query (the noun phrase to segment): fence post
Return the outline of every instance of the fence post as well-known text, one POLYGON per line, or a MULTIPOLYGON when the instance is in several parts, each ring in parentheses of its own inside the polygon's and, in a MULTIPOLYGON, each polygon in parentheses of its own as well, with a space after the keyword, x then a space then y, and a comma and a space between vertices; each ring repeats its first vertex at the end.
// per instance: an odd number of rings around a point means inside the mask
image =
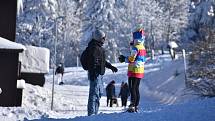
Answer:
POLYGON ((184 68, 185 80, 185 84, 187 80, 187 74, 186 69, 187 71, 186 58, 186 54, 185 49, 182 49, 183 58, 184 62, 184 68))
POLYGON ((155 58, 155 53, 153 48, 151 51, 151 59, 154 60, 155 58))
POLYGON ((77 65, 75 66, 79 67, 79 57, 77 55, 77 65))

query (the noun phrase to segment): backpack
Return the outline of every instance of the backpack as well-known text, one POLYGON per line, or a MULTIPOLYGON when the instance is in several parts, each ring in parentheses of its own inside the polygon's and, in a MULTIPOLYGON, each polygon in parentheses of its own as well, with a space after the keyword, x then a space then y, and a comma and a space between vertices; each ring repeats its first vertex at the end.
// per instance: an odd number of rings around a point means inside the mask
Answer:
POLYGON ((89 63, 88 58, 89 60, 88 56, 89 58, 89 50, 87 47, 82 53, 80 59, 80 60, 82 67, 84 70, 88 70, 89 68, 89 63))

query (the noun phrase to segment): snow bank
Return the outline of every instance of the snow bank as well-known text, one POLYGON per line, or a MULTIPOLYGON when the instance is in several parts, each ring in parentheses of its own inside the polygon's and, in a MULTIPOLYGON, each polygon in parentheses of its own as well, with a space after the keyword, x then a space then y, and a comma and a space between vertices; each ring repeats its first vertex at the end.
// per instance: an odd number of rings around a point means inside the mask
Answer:
POLYGON ((21 72, 30 73, 48 73, 49 71, 49 63, 50 53, 49 49, 41 47, 27 46, 26 45, 26 50, 22 53, 20 55, 19 59, 21 62, 21 72))
MULTIPOLYGON (((167 57, 160 57, 159 56, 161 65, 157 66, 157 71, 150 71, 153 70, 149 68, 149 63, 146 67, 146 72, 144 80, 141 88, 146 95, 153 97, 154 97, 160 100, 159 102, 163 104, 169 104, 169 105, 177 103, 182 101, 183 100, 184 102, 186 97, 187 99, 185 100, 189 100, 193 98, 193 96, 191 97, 192 96, 187 97, 187 94, 185 94, 189 92, 185 92, 186 88, 185 83, 185 78, 183 62, 182 58, 180 58, 177 60, 171 61, 173 60, 167 60, 167 57)), ((155 64, 153 64, 153 68, 156 69, 155 66, 155 64)))

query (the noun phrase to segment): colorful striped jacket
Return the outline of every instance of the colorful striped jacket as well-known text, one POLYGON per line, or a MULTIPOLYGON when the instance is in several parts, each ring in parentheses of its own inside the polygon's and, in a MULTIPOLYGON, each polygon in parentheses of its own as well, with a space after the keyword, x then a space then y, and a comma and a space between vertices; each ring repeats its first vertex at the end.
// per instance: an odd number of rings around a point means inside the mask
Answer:
POLYGON ((128 75, 127 73, 128 77, 130 77, 143 78, 144 76, 144 63, 146 60, 146 51, 144 46, 143 43, 137 43, 137 44, 133 46, 131 51, 131 55, 126 59, 129 64, 128 67, 128 75))

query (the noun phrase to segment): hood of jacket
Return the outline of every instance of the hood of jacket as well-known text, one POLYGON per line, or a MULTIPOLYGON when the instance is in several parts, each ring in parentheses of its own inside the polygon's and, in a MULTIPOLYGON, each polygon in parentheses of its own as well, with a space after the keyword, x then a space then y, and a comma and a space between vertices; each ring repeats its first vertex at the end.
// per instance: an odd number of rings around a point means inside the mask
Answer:
POLYGON ((93 39, 88 43, 88 47, 97 46, 102 47, 104 43, 100 41, 98 41, 94 39, 93 39))

